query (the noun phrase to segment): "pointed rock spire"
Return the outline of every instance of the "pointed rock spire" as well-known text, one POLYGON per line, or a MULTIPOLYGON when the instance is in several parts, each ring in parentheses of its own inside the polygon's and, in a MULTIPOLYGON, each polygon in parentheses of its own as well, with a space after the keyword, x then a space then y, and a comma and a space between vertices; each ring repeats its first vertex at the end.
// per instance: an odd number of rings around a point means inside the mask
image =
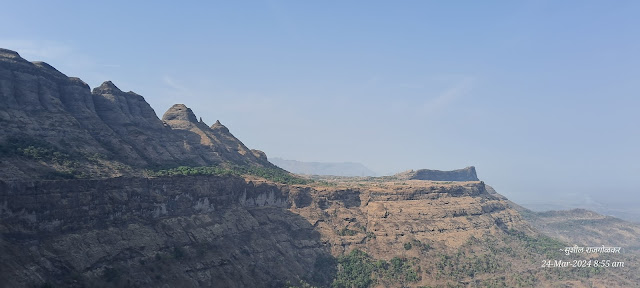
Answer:
POLYGON ((111 94, 122 93, 122 91, 110 81, 104 81, 100 86, 93 89, 93 93, 96 94, 111 94))
POLYGON ((103 82, 100 87, 100 88, 107 89, 114 89, 121 90, 116 86, 115 85, 112 81, 108 80, 108 81, 103 82))
POLYGON ((221 131, 228 133, 229 133, 229 129, 225 126, 221 124, 219 120, 215 120, 217 121, 211 126, 211 129, 221 131))

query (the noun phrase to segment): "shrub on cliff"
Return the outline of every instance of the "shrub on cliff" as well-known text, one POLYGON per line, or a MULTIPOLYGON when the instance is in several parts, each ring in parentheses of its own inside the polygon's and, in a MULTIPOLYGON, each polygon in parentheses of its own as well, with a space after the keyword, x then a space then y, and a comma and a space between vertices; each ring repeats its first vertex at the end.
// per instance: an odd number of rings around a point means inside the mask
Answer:
POLYGON ((276 168, 248 166, 233 166, 229 168, 226 168, 218 166, 194 167, 186 166, 181 166, 179 167, 170 169, 154 171, 147 171, 148 176, 173 176, 182 175, 186 176, 203 175, 216 175, 220 176, 231 175, 235 175, 239 176, 244 175, 249 175, 284 184, 307 184, 312 181, 295 176, 284 170, 276 168))
POLYGON ((342 288, 352 288, 350 287, 362 288, 369 287, 373 282, 371 275, 375 269, 371 257, 366 253, 358 249, 354 249, 347 255, 342 256, 338 258, 338 273, 331 287, 342 288))

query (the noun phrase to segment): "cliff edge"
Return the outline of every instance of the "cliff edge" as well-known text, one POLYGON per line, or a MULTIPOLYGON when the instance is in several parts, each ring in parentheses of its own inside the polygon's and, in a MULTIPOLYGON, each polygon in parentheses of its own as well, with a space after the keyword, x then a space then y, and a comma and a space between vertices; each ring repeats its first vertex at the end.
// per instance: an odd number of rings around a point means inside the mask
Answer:
POLYGON ((414 180, 448 181, 479 181, 477 176, 476 171, 474 166, 470 166, 465 168, 449 171, 432 170, 428 169, 411 170, 404 172, 399 173, 393 176, 399 179, 414 180))

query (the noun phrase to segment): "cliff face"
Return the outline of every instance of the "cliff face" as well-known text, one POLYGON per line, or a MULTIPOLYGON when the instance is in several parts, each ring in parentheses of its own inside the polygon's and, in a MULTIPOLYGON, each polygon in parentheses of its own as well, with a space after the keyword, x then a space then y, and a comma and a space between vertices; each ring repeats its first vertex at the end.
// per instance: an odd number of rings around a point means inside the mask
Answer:
MULTIPOLYGON (((15 52, 2 49, 0 53, 0 118, 3 128, 0 132, 0 139, 4 140, 14 135, 28 135, 56 143, 61 141, 62 136, 84 144, 87 148, 91 147, 91 151, 106 153, 99 143, 88 133, 86 126, 96 125, 95 129, 105 128, 104 123, 88 123, 99 119, 95 113, 92 97, 87 85, 79 79, 67 77, 50 66, 41 62, 37 63, 32 63, 23 59, 15 52)), ((104 133, 108 136, 113 137, 113 132, 108 129, 104 133)))
MULTIPOLYGON (((175 176, 155 178, 119 178, 95 180, 20 181, 0 182, 0 269, 0 278, 10 287, 23 287, 45 282, 63 286, 104 285, 149 287, 167 283, 171 286, 190 287, 206 286, 241 287, 281 287, 285 282, 297 283, 301 280, 321 286, 329 285, 337 270, 321 265, 334 257, 356 249, 367 251, 374 257, 387 260, 405 250, 402 244, 414 241, 428 243, 438 250, 456 249, 472 237, 504 234, 508 228, 527 229, 517 214, 502 201, 488 194, 482 182, 436 185, 423 181, 326 187, 290 186, 228 176, 175 176)), ((428 255, 410 254, 427 262, 428 255)), ((424 274, 425 284, 430 282, 428 274, 424 274)))
POLYGON ((122 178, 103 180, 78 180, 15 182, 0 182, 0 233, 0 267, 0 278, 7 287, 23 287, 47 282, 68 287, 108 283, 114 286, 155 287, 168 284, 172 287, 279 287, 287 281, 295 282, 315 272, 314 264, 319 257, 329 257, 328 249, 308 221, 286 209, 292 206, 294 195, 300 194, 299 188, 256 182, 248 182, 240 177, 203 177, 137 178, 122 178))
MULTIPOLYGON (((174 176, 154 178, 121 178, 86 180, 24 181, 0 181, 0 280, 6 287, 33 287, 48 283, 56 287, 257 287, 279 287, 301 281, 322 287, 343 283, 337 287, 350 287, 354 283, 375 283, 369 277, 386 287, 406 287, 459 285, 471 287, 488 283, 509 287, 559 284, 577 287, 585 286, 630 287, 639 280, 633 266, 598 272, 598 277, 585 278, 571 269, 556 273, 538 268, 541 260, 564 255, 557 251, 566 244, 542 238, 498 195, 490 193, 483 182, 436 183, 418 180, 345 182, 326 186, 296 186, 276 184, 257 179, 245 179, 233 176, 174 176), (351 256, 355 250, 365 251, 368 256, 351 256)), ((621 258, 631 263, 633 259, 621 258)))
POLYGON ((415 180, 447 181, 479 181, 477 176, 476 171, 474 166, 470 166, 465 168, 456 170, 449 171, 445 171, 424 169, 416 170, 417 171, 412 170, 394 175, 396 177, 400 179, 415 180))
POLYGON ((437 184, 414 180, 402 182, 384 182, 372 187, 364 182, 349 187, 320 190, 313 195, 313 201, 307 206, 293 210, 308 219, 331 245, 334 254, 341 254, 356 248, 367 251, 376 258, 386 259, 404 249, 403 244, 418 240, 445 249, 457 248, 471 237, 481 238, 486 234, 500 234, 510 229, 532 232, 516 212, 503 201, 487 193, 483 182, 466 182, 446 184, 437 184))
MULTIPOLYGON (((44 62, 29 62, 10 50, 0 49, 0 124, 3 128, 0 132, 0 159, 4 164, 0 170, 2 179, 25 179, 35 176, 43 177, 64 173, 79 177, 77 171, 82 171, 84 177, 107 177, 125 175, 135 175, 139 169, 183 165, 195 165, 199 166, 225 164, 273 167, 261 151, 251 151, 228 131, 208 127, 203 123, 195 122, 195 115, 187 119, 173 118, 162 122, 142 96, 132 92, 124 92, 109 81, 90 91, 88 85, 77 78, 68 77, 44 62)), ((175 106, 166 113, 171 114, 175 106)))

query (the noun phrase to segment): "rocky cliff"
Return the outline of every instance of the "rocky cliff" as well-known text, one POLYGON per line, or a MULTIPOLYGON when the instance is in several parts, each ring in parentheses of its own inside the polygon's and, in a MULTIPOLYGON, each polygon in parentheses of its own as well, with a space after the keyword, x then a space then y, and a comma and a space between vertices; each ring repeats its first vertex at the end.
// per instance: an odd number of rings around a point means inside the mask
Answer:
POLYGON ((195 116, 185 105, 175 105, 165 115, 167 119, 160 120, 143 97, 133 92, 123 92, 109 80, 91 91, 87 84, 77 78, 68 77, 44 62, 29 62, 13 51, 0 49, 0 126, 0 159, 5 165, 0 166, 2 179, 25 179, 35 176, 53 178, 57 176, 80 177, 108 177, 126 175, 139 175, 140 168, 153 168, 183 165, 201 166, 220 165, 246 165, 264 167, 273 167, 261 151, 249 149, 226 129, 214 125, 210 127, 196 120, 195 116), (182 118, 180 110, 192 113, 182 118))
POLYGON ((448 171, 432 170, 426 169, 412 170, 404 172, 394 175, 394 177, 399 179, 416 180, 446 181, 479 181, 477 176, 476 171, 474 166, 470 166, 465 168, 456 170, 448 171))
POLYGON ((308 221, 286 209, 295 205, 295 196, 302 192, 300 188, 250 181, 235 177, 202 176, 197 177, 125 178, 94 180, 72 180, 17 182, 0 182, 0 259, 0 277, 3 287, 29 287, 44 282, 63 287, 74 287, 111 285, 117 287, 158 287, 165 285, 172 287, 281 287, 286 281, 295 282, 304 277, 311 279, 313 273, 317 279, 332 277, 315 271, 314 264, 319 257, 330 257, 328 247, 322 243, 319 234, 308 221))
POLYGON ((549 257, 562 258, 560 250, 566 244, 539 236, 507 202, 490 193, 482 182, 436 183, 422 180, 337 182, 332 185, 285 185, 257 179, 228 176, 172 176, 174 177, 12 181, 0 182, 0 279, 6 287, 31 287, 44 285, 60 287, 282 287, 289 283, 324 287, 379 286, 388 287, 451 286, 472 287, 489 283, 509 287, 559 284, 579 287, 591 285, 628 286, 637 280, 631 267, 605 270, 539 270, 539 262, 549 257))
POLYGON ((238 165, 251 165, 257 163, 264 165, 271 166, 267 160, 266 155, 262 152, 258 150, 250 150, 239 140, 232 135, 227 127, 221 124, 218 119, 210 128, 202 120, 198 121, 194 113, 189 108, 182 104, 175 104, 164 114, 162 119, 177 135, 182 136, 183 142, 188 151, 200 155, 205 155, 204 159, 220 159, 216 162, 228 161, 238 165))
POLYGON ((174 287, 278 287, 287 282, 296 283, 301 280, 318 285, 329 285, 337 272, 321 265, 324 261, 356 249, 368 251, 374 257, 385 259, 404 250, 403 244, 413 241, 429 244, 438 249, 453 249, 465 243, 470 237, 504 233, 507 229, 526 229, 516 212, 486 192, 483 183, 474 183, 433 185, 420 181, 407 184, 389 183, 375 187, 346 185, 331 187, 289 186, 230 176, 177 176, 153 178, 119 178, 96 180, 19 181, 0 182, 0 238, 1 260, 0 279, 11 287, 23 287, 45 282, 66 287, 104 285, 143 287, 157 286, 164 283, 174 287))

